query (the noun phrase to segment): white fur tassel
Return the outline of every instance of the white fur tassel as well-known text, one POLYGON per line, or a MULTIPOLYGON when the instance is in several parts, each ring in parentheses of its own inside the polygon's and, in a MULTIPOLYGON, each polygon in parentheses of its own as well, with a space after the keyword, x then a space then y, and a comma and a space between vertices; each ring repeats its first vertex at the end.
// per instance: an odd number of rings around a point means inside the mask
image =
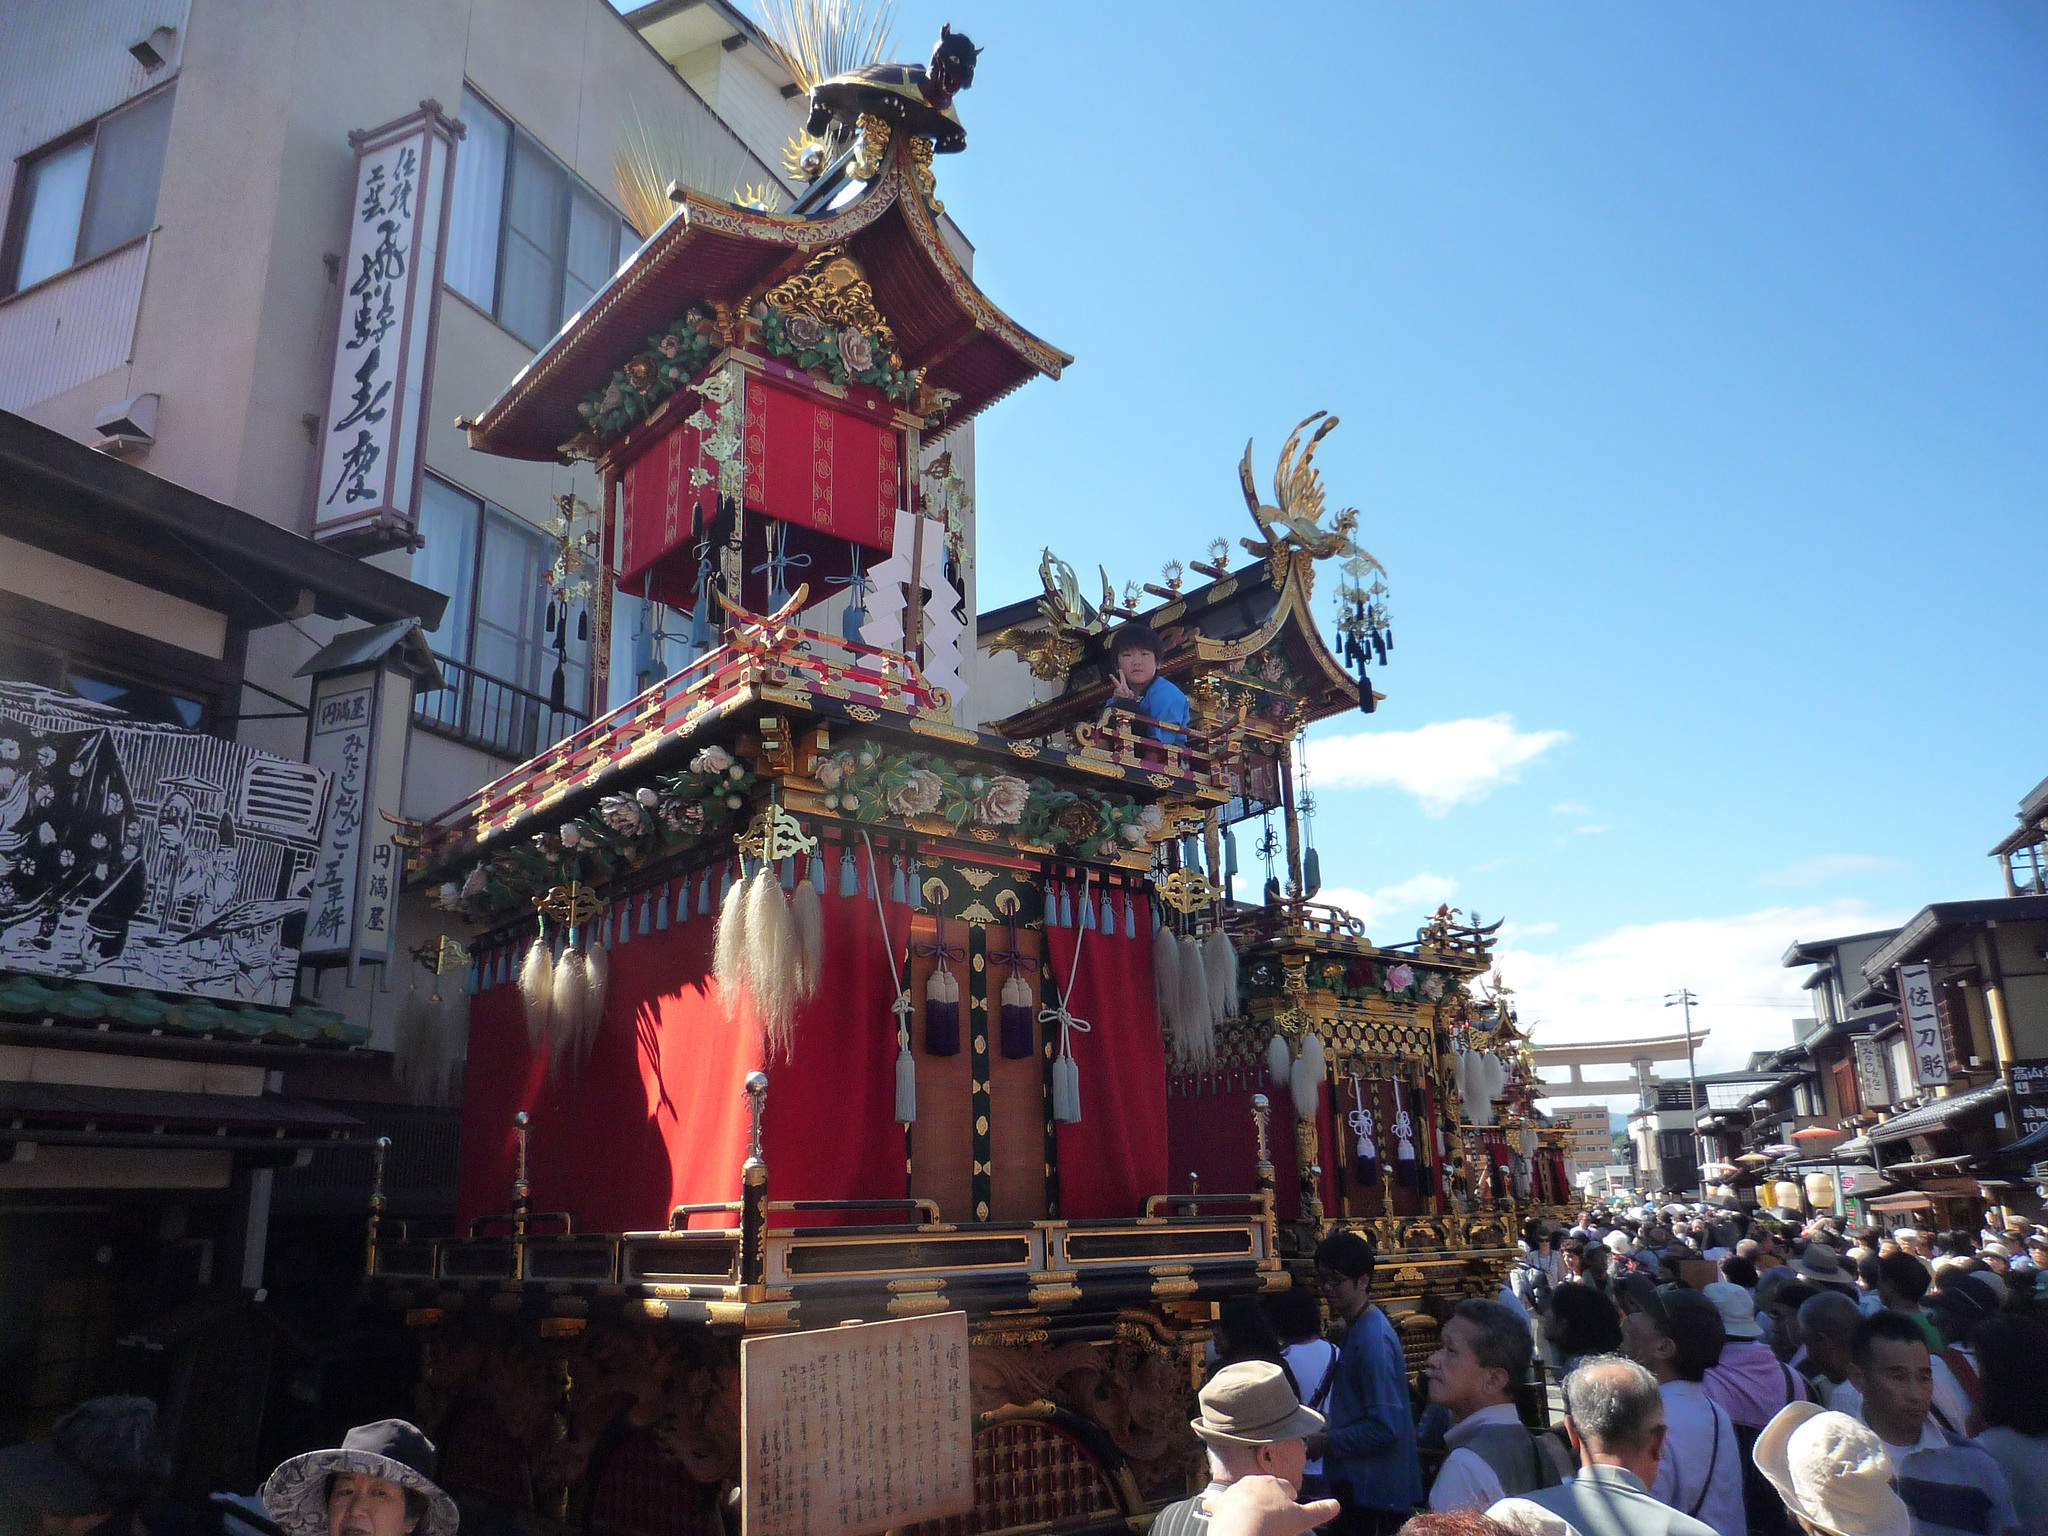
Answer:
POLYGON ((602 943, 591 943, 585 955, 585 989, 580 1028, 576 1045, 578 1069, 590 1059, 601 1026, 609 978, 609 955, 602 943))
POLYGON ((729 1015, 738 1013, 747 991, 744 969, 747 940, 747 883, 743 881, 731 886, 723 897, 715 936, 713 974, 729 1015))
POLYGON ((1268 1050, 1268 1072, 1274 1087, 1282 1087, 1290 1085, 1293 1062, 1292 1053, 1284 1037, 1276 1033, 1270 1040, 1268 1050))
POLYGON ((1178 971, 1179 991, 1174 1017, 1175 1055, 1182 1066, 1200 1069, 1213 1065, 1215 1057, 1213 1012, 1208 993, 1206 971, 1199 941, 1189 936, 1179 941, 1178 971))
POLYGON ((795 1006, 798 998, 800 953, 788 903, 774 870, 766 865, 747 881, 745 945, 743 967, 745 983, 752 996, 765 1036, 769 1058, 791 1056, 795 1006))
POLYGON ((1207 977, 1211 1016, 1216 1026, 1220 1027, 1236 1014, 1238 1005, 1238 966, 1236 950, 1228 934, 1219 926, 1212 929, 1202 943, 1202 958, 1207 977))
POLYGON ((551 1016, 554 1022, 550 1042, 550 1071, 554 1071, 579 1035, 586 989, 586 973, 582 955, 575 947, 566 945, 554 968, 552 987, 551 1016))
POLYGON ((1176 1016, 1180 989, 1179 968, 1180 947, 1170 927, 1162 923, 1153 940, 1153 959, 1155 1000, 1161 1030, 1171 1039, 1178 1039, 1176 1016))
POLYGON ((798 883, 790 899, 790 906, 796 949, 799 960, 798 1001, 807 1002, 816 995, 822 980, 824 932, 821 896, 817 886, 807 879, 798 883))
POLYGON ((1306 1035, 1300 1056, 1294 1062, 1290 1079, 1291 1095, 1298 1119, 1307 1120, 1314 1118, 1319 1106, 1319 1092, 1325 1073, 1326 1059, 1319 1035, 1311 1031, 1306 1035))
POLYGON ((538 936, 525 955, 519 975, 519 987, 524 1004, 525 1022, 530 1055, 539 1055, 548 1039, 551 1005, 551 962, 544 936, 538 936))

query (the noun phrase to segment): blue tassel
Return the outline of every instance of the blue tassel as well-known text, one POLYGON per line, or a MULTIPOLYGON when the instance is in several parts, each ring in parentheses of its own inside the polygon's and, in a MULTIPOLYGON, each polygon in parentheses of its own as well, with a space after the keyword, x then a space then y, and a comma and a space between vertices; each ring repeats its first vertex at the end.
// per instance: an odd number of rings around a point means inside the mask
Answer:
POLYGON ((717 894, 718 904, 722 907, 731 883, 731 872, 730 861, 721 864, 719 871, 719 881, 717 894))
POLYGON ((1080 908, 1080 928, 1084 931, 1095 931, 1098 927, 1093 900, 1084 888, 1081 895, 1080 908))
POLYGON ((642 892, 637 927, 638 936, 647 936, 652 930, 652 889, 642 892))
POLYGON ((826 891, 825 863, 820 852, 814 851, 811 858, 808 872, 810 882, 815 890, 821 895, 826 891))
POLYGON ((1125 937, 1130 938, 1136 937, 1136 930, 1134 904, 1128 891, 1124 900, 1124 929, 1125 937))
POLYGON ((687 875, 674 882, 674 904, 673 921, 677 924, 685 924, 689 921, 691 905, 689 883, 687 875))
POLYGON ((659 889, 655 908, 654 927, 656 931, 666 931, 669 925, 670 884, 666 882, 659 889))
POLYGON ((907 878, 902 859, 898 857, 892 857, 891 901, 899 905, 907 905, 909 901, 907 878))
POLYGON ((1102 899, 1102 931, 1111 936, 1115 935, 1117 922, 1112 898, 1109 892, 1105 890, 1102 899))
POLYGON ((629 943, 634 935, 634 906, 632 898, 629 894, 618 906, 616 926, 617 944, 623 946, 629 943))
POLYGON ((861 894, 859 886, 858 868, 850 848, 842 844, 839 866, 839 886, 838 893, 842 898, 857 897, 861 894))
POLYGON ((1163 912, 1157 900, 1149 900, 1152 918, 1151 928, 1153 936, 1156 937, 1162 925, 1163 919, 1163 912))
POLYGON ((480 964, 473 956, 465 975, 464 988, 466 995, 475 996, 479 990, 480 964))
POLYGON ((709 915, 712 909, 711 900, 711 873, 708 865, 703 872, 700 880, 697 907, 698 916, 709 915))
POLYGON ((605 911, 605 918, 600 938, 601 945, 608 950, 613 944, 613 932, 614 910, 613 905, 607 904, 605 911))
POLYGON ((797 880, 797 860, 793 855, 784 859, 780 875, 780 883, 783 889, 787 891, 794 890, 797 880))
POLYGON ((511 958, 514 945, 508 944, 501 947, 498 954, 497 984, 504 985, 509 981, 511 969, 511 958))
POLYGON ((1074 920, 1071 893, 1067 887, 1062 886, 1060 892, 1060 926, 1064 928, 1074 928, 1074 920))

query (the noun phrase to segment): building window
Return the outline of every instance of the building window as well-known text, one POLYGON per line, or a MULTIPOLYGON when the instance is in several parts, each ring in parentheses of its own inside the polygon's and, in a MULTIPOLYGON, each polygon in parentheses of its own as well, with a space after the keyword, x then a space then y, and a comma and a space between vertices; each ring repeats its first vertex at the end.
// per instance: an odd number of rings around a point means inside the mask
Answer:
POLYGON ((561 652, 547 627, 544 577, 554 557, 551 541, 536 528, 502 509, 428 475, 424 482, 419 529, 426 543, 414 558, 412 579, 450 598, 440 625, 428 636, 451 686, 441 692, 418 695, 414 712, 424 722, 516 760, 529 757, 589 720, 589 640, 578 635, 572 613, 561 652), (556 670, 562 672, 561 706, 553 703, 556 670))
POLYGON ((168 88, 133 101, 81 131, 24 159, 17 170, 15 213, 7 244, 6 291, 14 292, 102 255, 143 235, 153 226, 175 90, 168 88))
POLYGON ((461 113, 468 133, 457 160, 454 208, 445 281, 537 350, 608 280, 618 264, 624 222, 606 201, 526 134, 466 87, 461 113))

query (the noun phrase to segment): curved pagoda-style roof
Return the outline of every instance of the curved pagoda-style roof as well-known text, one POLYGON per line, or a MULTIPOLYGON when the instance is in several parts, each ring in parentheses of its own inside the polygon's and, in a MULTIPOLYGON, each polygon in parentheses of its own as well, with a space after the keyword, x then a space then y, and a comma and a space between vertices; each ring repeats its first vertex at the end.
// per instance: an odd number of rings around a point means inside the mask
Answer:
MULTIPOLYGON (((1362 707, 1369 710, 1382 698, 1348 672, 1323 639, 1310 608, 1316 560, 1301 550, 1286 550, 1225 574, 1134 616, 1165 638, 1170 649, 1161 669, 1185 691, 1206 677, 1245 672, 1253 659, 1272 649, 1285 659, 1287 682, 1279 686, 1294 705, 1287 722, 1264 734, 1290 735, 1304 725, 1362 707)), ((1117 627, 1113 623, 1091 640, 1066 693, 987 726, 1010 738, 1039 738, 1099 714, 1110 700, 1102 649, 1117 627)), ((984 648, 995 630, 1045 628, 1035 600, 982 616, 979 623, 984 648)))
POLYGON ((741 306, 793 274, 819 251, 841 245, 861 264, 878 308, 890 323, 904 369, 923 368, 925 388, 959 397, 945 406, 937 432, 959 425, 1040 373, 1055 378, 1074 359, 1020 327, 986 298, 952 254, 899 146, 861 197, 837 211, 795 218, 755 212, 685 190, 677 212, 524 369, 478 419, 467 423, 471 447, 501 456, 552 461, 585 428, 577 403, 691 304, 741 306))

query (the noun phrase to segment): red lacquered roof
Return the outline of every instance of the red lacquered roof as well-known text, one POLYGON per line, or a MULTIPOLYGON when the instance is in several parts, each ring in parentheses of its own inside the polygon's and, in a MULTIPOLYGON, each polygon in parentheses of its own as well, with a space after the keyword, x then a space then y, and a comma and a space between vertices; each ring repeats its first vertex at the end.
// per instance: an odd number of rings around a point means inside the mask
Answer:
POLYGON ((905 368, 924 367, 926 384, 959 395, 938 430, 955 427, 1040 373, 1055 378, 1074 359, 1023 329, 990 302, 955 259, 899 153, 893 151, 879 176, 854 203, 820 218, 791 218, 754 212, 687 191, 676 214, 512 381, 507 390, 468 428, 472 447, 501 456, 557 460, 560 447, 585 429, 576 405, 692 303, 733 303, 758 297, 825 248, 842 245, 864 268, 881 314, 889 321, 905 368))

